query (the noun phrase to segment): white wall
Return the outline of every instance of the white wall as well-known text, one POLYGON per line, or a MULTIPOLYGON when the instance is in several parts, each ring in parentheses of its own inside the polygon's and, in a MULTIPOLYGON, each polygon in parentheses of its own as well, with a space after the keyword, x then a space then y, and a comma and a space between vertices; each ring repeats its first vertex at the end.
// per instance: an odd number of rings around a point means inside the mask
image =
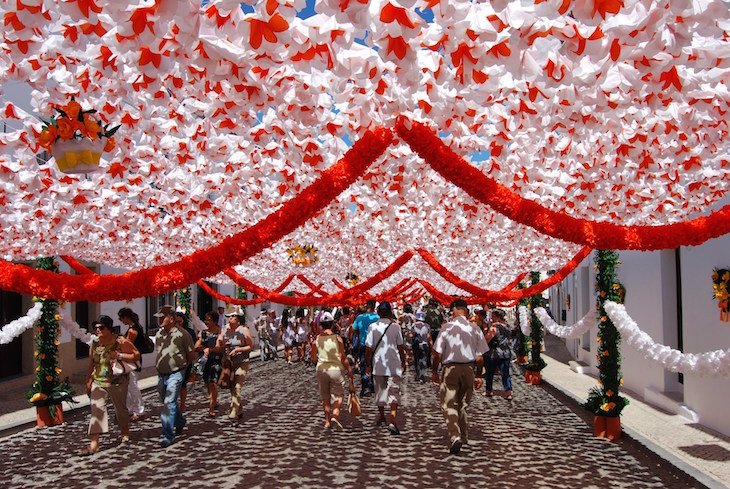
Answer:
MULTIPOLYGON (((624 251, 619 252, 620 264, 617 275, 626 288, 626 310, 643 331, 653 338, 656 342, 676 348, 676 297, 674 259, 674 250, 652 252, 624 251), (666 308, 667 303, 673 307, 666 308)), ((664 369, 656 363, 647 360, 634 349, 629 346, 624 339, 621 346, 622 358, 622 369, 625 387, 641 396, 648 387, 660 392, 675 392, 680 389, 676 383, 668 384, 664 369)))
MULTIPOLYGON (((730 234, 726 236, 709 241, 698 247, 687 247, 681 249, 683 304, 684 341, 684 351, 690 353, 701 353, 714 350, 730 350, 730 323, 720 321, 719 309, 714 299, 711 276, 713 268, 730 268, 730 234)), ((730 399, 730 378, 705 378, 689 373, 684 376, 684 402, 700 416, 700 423, 730 436, 730 424, 727 413, 727 404, 730 399)))

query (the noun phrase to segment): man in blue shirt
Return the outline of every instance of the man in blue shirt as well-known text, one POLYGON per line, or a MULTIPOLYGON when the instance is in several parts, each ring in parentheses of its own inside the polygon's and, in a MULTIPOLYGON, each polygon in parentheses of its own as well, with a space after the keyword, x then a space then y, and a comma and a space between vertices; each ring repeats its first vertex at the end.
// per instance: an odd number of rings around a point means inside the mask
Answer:
POLYGON ((358 355, 359 369, 361 376, 361 391, 360 396, 366 396, 374 393, 374 384, 371 376, 366 375, 365 360, 365 343, 370 325, 379 320, 379 316, 374 312, 376 300, 368 300, 366 304, 366 312, 358 315, 353 324, 353 331, 357 336, 357 345, 355 353, 358 355))

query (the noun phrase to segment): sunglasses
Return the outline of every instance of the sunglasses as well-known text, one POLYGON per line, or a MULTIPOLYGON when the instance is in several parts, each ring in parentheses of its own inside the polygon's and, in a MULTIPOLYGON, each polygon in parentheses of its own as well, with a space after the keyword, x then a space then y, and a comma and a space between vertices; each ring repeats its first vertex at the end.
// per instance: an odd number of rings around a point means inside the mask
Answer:
POLYGON ((95 330, 102 330, 106 328, 104 325, 96 325, 92 328, 95 330))

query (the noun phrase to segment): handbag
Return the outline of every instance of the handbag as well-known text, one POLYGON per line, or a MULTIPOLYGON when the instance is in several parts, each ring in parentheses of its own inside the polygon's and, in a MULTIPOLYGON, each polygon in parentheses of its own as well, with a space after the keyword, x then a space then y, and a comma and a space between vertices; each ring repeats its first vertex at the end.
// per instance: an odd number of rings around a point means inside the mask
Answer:
POLYGON ((350 415, 356 417, 361 415, 361 408, 359 399, 356 394, 352 393, 349 396, 347 408, 350 415))
POLYGON ((136 362, 130 362, 122 361, 118 359, 113 359, 111 363, 113 376, 120 376, 137 370, 141 366, 136 362))
POLYGON ((228 352, 229 351, 225 351, 222 356, 221 363, 221 373, 218 382, 218 386, 222 388, 230 388, 233 382, 234 370, 232 361, 228 352))

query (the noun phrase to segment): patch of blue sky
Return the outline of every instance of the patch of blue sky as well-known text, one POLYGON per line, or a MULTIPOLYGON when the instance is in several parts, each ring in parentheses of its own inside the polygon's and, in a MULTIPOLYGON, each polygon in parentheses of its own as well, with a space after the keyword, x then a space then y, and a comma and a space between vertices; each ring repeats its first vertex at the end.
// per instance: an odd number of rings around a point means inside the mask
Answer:
POLYGON ((429 8, 430 9, 421 10, 420 8, 416 8, 415 11, 418 15, 429 23, 433 22, 434 17, 433 10, 429 8))

